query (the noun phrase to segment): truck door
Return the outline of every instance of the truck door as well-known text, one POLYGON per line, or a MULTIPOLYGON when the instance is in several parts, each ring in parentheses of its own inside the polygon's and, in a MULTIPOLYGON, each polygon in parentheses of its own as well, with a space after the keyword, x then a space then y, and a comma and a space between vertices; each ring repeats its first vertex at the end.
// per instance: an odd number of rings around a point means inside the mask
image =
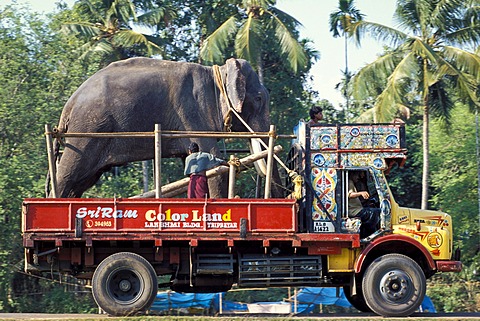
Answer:
POLYGON ((315 233, 334 232, 338 233, 341 227, 341 222, 338 215, 341 205, 338 201, 339 197, 338 192, 338 170, 334 168, 329 168, 312 166, 310 174, 309 191, 307 194, 307 204, 312 204, 307 206, 307 215, 310 219, 309 221, 310 225, 308 230, 315 233))
MULTIPOLYGON (((338 181, 341 186, 340 197, 342 203, 340 215, 345 227, 345 222, 354 219, 352 212, 359 208, 371 208, 375 212, 379 219, 379 223, 377 226, 377 230, 385 228, 387 221, 389 225, 391 211, 389 190, 388 190, 385 179, 382 172, 373 168, 358 168, 342 170, 338 170, 338 181), (350 188, 349 182, 355 186, 356 191, 366 191, 368 194, 368 199, 361 196, 356 199, 348 197, 350 188)), ((347 232, 352 231, 347 228, 347 232)))

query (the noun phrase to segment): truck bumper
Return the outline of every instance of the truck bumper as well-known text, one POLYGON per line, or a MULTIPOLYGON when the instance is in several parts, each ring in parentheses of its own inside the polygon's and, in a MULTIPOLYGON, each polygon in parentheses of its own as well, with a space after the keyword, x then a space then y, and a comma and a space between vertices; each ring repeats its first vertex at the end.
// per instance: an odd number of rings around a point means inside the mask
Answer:
POLYGON ((436 266, 438 271, 443 272, 460 272, 462 269, 462 265, 461 261, 436 261, 436 266))

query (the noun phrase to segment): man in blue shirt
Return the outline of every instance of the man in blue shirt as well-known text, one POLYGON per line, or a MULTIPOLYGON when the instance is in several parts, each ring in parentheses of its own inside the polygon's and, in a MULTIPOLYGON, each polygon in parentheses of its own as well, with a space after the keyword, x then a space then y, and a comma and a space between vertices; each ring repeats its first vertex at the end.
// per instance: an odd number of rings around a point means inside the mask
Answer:
POLYGON ((199 151, 198 143, 192 142, 188 148, 189 154, 185 161, 185 167, 184 174, 190 176, 190 179, 187 192, 187 198, 202 198, 209 197, 208 180, 206 176, 206 171, 220 165, 228 165, 227 161, 217 158, 209 153, 199 151))

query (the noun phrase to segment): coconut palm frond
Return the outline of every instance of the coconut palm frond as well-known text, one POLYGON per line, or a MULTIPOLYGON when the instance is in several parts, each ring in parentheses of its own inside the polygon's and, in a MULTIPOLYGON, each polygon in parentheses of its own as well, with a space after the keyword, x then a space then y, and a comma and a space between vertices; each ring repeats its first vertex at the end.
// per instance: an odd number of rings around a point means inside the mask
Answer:
POLYGON ((374 110, 375 109, 371 108, 361 114, 356 118, 354 120, 355 123, 371 123, 375 122, 374 115, 374 110))
POLYGON ((398 110, 398 106, 402 106, 404 98, 409 87, 408 85, 411 77, 419 72, 419 68, 416 57, 413 53, 408 53, 396 66, 396 67, 389 77, 387 84, 383 92, 379 95, 374 107, 375 111, 375 120, 380 122, 391 121, 398 110))
POLYGON ((378 58, 374 61, 366 65, 355 74, 353 78, 353 93, 355 98, 359 100, 365 99, 372 95, 372 88, 376 88, 378 87, 376 83, 378 81, 385 83, 388 77, 394 70, 398 61, 397 52, 390 52, 378 58))
POLYGON ((397 102, 395 98, 396 94, 395 93, 395 87, 390 86, 380 94, 377 98, 373 108, 374 122, 387 122, 391 121, 394 117, 396 113, 397 109, 397 102))
POLYGON ((378 41, 387 42, 391 43, 392 46, 396 46, 405 41, 411 36, 397 29, 392 28, 381 24, 365 21, 362 20, 352 24, 350 31, 354 37, 354 39, 359 45, 361 41, 361 36, 365 35, 369 35, 373 38, 378 41))
POLYGON ((349 34, 351 33, 350 29, 353 23, 363 20, 364 15, 354 5, 354 0, 339 0, 339 4, 338 9, 330 13, 329 19, 330 33, 331 31, 334 37, 338 37, 347 33, 349 34))
POLYGON ((478 109, 480 107, 480 103, 479 98, 477 94, 477 86, 478 82, 475 81, 474 76, 466 74, 463 74, 463 77, 457 77, 457 86, 455 87, 458 93, 462 100, 471 106, 475 105, 478 109))
POLYGON ((105 13, 109 20, 110 18, 114 17, 123 23, 128 23, 131 19, 136 20, 136 12, 134 4, 129 0, 115 0, 110 2, 110 5, 105 13))
POLYGON ((304 70, 308 62, 308 58, 303 48, 294 37, 290 32, 284 23, 276 16, 272 14, 272 23, 274 27, 276 37, 279 41, 279 48, 282 53, 283 54, 288 56, 288 62, 290 63, 290 67, 296 75, 300 70, 304 70))
POLYGON ((148 40, 145 35, 131 30, 121 30, 112 37, 112 44, 121 47, 133 47, 137 45, 143 45, 147 50, 148 55, 151 56, 156 53, 161 53, 162 49, 156 44, 148 40))
POLYGON ((430 112, 444 124, 445 128, 449 128, 451 117, 451 112, 453 109, 454 105, 453 101, 447 91, 448 85, 445 81, 441 80, 429 87, 428 97, 429 105, 430 112))
POLYGON ((79 6, 77 7, 80 8, 80 13, 92 16, 95 21, 99 21, 103 24, 105 24, 105 18, 101 15, 99 10, 95 7, 91 0, 80 0, 75 3, 75 6, 79 6))
POLYGON ((412 48, 412 52, 419 57, 429 60, 431 63, 435 64, 439 64, 441 60, 441 58, 440 54, 436 51, 426 42, 423 39, 419 38, 414 38, 414 40, 411 47, 412 48))
POLYGON ((253 66, 257 66, 257 60, 260 56, 262 40, 261 34, 263 33, 261 25, 258 19, 254 19, 253 17, 249 16, 238 30, 235 41, 235 51, 238 57, 248 60, 253 66))
POLYGON ((453 31, 445 35, 445 42, 450 45, 467 46, 476 46, 480 45, 480 25, 474 25, 472 26, 467 26, 463 28, 453 31))
POLYGON ((79 58, 81 60, 89 60, 92 56, 99 55, 107 58, 103 59, 109 62, 114 61, 109 57, 115 56, 116 47, 115 49, 111 43, 103 39, 93 43, 87 43, 78 49, 82 53, 79 58))
POLYGON ((270 12, 271 16, 283 22, 284 21, 289 21, 289 23, 293 24, 294 27, 299 27, 303 26, 303 24, 292 16, 285 12, 275 7, 272 7, 267 10, 270 12))
POLYGON ((476 75, 476 81, 480 83, 480 56, 470 52, 461 49, 456 47, 444 46, 443 51, 445 59, 450 62, 454 62, 455 65, 461 72, 465 72, 471 75, 476 75))
POLYGON ((68 35, 78 35, 82 37, 92 38, 98 36, 102 34, 102 31, 99 25, 95 25, 90 23, 67 23, 63 25, 62 24, 61 31, 64 33, 68 35))
POLYGON ((236 33, 238 29, 237 24, 237 19, 234 15, 227 20, 217 29, 209 36, 205 40, 202 45, 200 51, 200 56, 204 61, 212 63, 220 63, 224 61, 223 53, 232 37, 236 33))
POLYGON ((136 25, 147 27, 156 26, 163 22, 168 23, 174 19, 178 16, 176 10, 168 6, 161 6, 163 7, 156 8, 145 13, 137 17, 136 25))

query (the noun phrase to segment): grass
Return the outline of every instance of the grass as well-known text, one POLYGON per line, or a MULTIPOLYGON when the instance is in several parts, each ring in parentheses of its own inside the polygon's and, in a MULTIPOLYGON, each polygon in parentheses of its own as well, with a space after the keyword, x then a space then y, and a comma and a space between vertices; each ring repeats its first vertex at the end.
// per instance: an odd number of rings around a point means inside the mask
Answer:
MULTIPOLYGON (((126 317, 110 317, 99 315, 92 315, 92 317, 85 315, 80 315, 77 317, 70 315, 63 317, 60 314, 58 318, 51 314, 43 318, 39 314, 33 318, 31 316, 23 318, 20 314, 18 318, 10 318, 3 319, 0 315, 0 321, 24 320, 47 321, 57 320, 68 321, 151 321, 226 321, 289 321, 293 320, 306 321, 330 320, 341 321, 357 321, 380 320, 384 319, 383 317, 368 315, 346 315, 324 314, 313 316, 268 316, 270 317, 246 315, 236 316, 219 316, 215 317, 209 316, 148 316, 126 317)), ((449 321, 480 320, 480 318, 472 317, 466 315, 442 317, 431 315, 427 317, 408 317, 408 321, 438 321, 444 319, 449 321)), ((389 321, 404 321, 406 318, 388 318, 389 321)))

